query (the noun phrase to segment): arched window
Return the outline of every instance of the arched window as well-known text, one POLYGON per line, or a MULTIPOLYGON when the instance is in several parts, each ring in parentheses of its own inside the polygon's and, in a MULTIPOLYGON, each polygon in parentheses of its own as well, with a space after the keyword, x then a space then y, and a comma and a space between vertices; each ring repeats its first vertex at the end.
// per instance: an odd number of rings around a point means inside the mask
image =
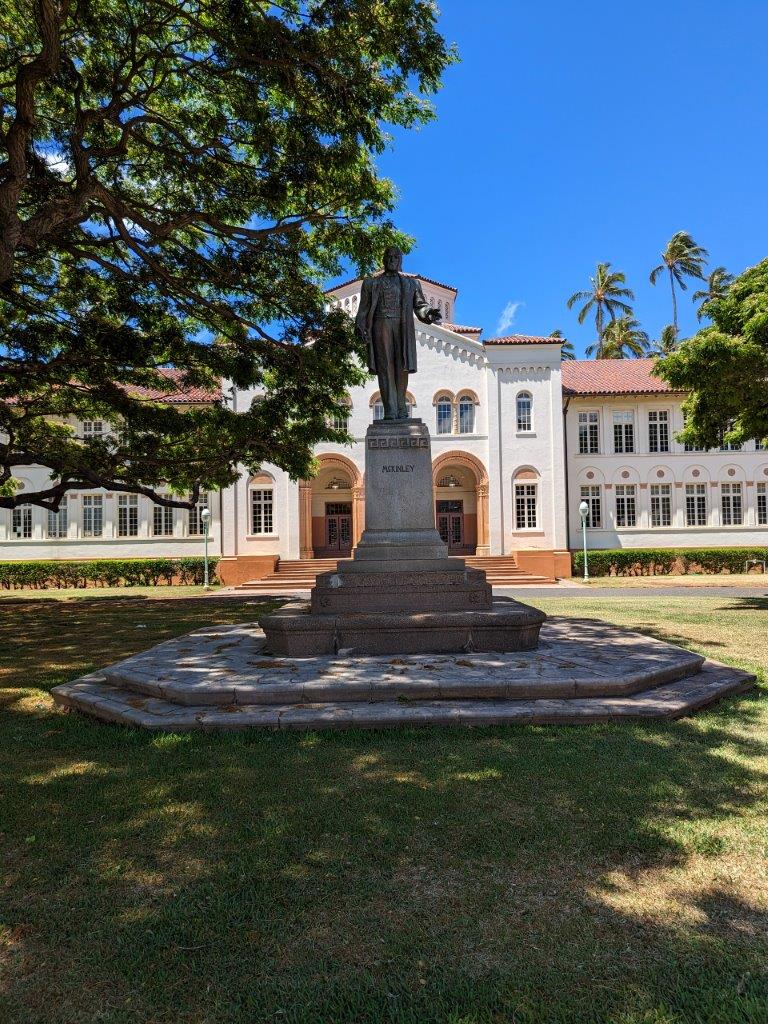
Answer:
POLYGON ((464 434, 472 434, 475 430, 475 402, 468 396, 462 396, 459 401, 459 433, 464 434))
POLYGON ((262 473, 252 478, 250 485, 251 535, 270 535, 274 533, 274 479, 267 473, 262 473))
POLYGON ((518 394, 517 398, 516 407, 517 432, 532 432, 532 407, 533 401, 532 396, 529 392, 525 391, 518 394))
POLYGON ((439 435, 452 433, 452 421, 453 405, 450 397, 446 396, 442 396, 437 399, 436 406, 436 433, 439 435))

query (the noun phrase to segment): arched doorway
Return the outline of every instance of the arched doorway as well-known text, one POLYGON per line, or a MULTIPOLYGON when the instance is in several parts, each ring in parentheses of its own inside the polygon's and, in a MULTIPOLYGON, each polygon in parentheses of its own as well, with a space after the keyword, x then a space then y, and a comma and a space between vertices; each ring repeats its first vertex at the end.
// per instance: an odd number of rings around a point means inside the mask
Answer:
POLYGON ((433 462, 436 526, 451 555, 486 555, 490 554, 488 515, 488 476, 480 460, 466 452, 452 451, 440 455, 433 462))
POLYGON ((323 454, 318 457, 319 471, 313 479, 299 481, 299 509, 300 555, 301 559, 348 557, 360 539, 364 521, 364 492, 361 474, 353 462, 343 455, 323 454))

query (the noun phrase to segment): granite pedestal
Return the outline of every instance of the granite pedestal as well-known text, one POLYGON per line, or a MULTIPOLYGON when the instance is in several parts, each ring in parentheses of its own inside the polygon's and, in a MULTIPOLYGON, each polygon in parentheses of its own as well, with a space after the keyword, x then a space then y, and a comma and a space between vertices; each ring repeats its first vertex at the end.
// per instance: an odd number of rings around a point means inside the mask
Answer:
POLYGON ((435 526, 434 495, 429 430, 421 420, 377 421, 368 428, 366 439, 366 526, 353 558, 339 561, 336 571, 318 575, 309 607, 296 602, 260 619, 269 650, 277 655, 294 656, 328 655, 344 650, 356 655, 391 653, 434 653, 531 650, 536 647, 544 613, 515 601, 496 605, 484 571, 468 568, 464 559, 451 557, 435 526))

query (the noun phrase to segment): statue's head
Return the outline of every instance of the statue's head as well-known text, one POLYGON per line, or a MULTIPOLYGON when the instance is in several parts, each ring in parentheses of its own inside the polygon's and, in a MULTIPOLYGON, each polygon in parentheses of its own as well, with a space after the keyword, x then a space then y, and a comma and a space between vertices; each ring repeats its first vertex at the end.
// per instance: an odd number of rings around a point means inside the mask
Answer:
POLYGON ((397 272, 401 271, 402 267, 403 254, 399 248, 395 246, 390 246, 385 250, 383 260, 385 270, 389 272, 397 272))

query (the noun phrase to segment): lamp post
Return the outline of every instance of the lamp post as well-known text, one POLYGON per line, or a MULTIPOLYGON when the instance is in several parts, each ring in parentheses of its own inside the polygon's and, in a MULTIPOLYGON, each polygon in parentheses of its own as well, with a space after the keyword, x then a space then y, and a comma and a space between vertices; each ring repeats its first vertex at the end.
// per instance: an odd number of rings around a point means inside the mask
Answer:
POLYGON ((209 591, 209 570, 208 551, 209 529, 211 514, 209 507, 204 507, 199 514, 203 525, 204 541, 204 589, 209 591))
POLYGON ((579 514, 581 519, 583 543, 584 569, 583 578, 586 582, 589 578, 586 529, 587 522, 589 515, 589 505, 586 500, 582 500, 579 506, 579 514))

